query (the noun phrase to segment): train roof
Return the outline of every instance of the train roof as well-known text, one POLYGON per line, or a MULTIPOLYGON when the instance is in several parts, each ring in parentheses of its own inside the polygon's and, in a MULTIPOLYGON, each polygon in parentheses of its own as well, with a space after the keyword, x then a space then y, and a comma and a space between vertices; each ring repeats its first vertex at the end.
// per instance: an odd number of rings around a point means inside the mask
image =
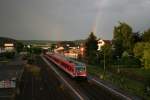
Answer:
POLYGON ((66 57, 63 55, 59 54, 55 54, 55 56, 59 58, 69 62, 70 63, 76 64, 75 65, 76 67, 80 67, 86 64, 83 63, 78 61, 77 61, 68 57, 66 57))

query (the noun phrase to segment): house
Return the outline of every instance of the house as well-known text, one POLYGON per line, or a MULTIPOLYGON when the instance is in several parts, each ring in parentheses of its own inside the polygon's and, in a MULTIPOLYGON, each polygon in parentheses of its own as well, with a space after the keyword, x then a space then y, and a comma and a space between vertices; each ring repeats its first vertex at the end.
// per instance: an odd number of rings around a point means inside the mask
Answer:
POLYGON ((4 51, 7 52, 14 52, 15 50, 15 48, 14 43, 10 42, 11 43, 4 43, 4 51))
POLYGON ((100 39, 99 38, 98 42, 97 46, 98 44, 98 49, 96 50, 100 51, 102 46, 104 46, 106 44, 112 44, 112 41, 110 40, 106 40, 100 39))
POLYGON ((0 37, 0 53, 5 52, 12 52, 13 51, 14 53, 16 45, 16 40, 12 40, 14 39, 0 37))

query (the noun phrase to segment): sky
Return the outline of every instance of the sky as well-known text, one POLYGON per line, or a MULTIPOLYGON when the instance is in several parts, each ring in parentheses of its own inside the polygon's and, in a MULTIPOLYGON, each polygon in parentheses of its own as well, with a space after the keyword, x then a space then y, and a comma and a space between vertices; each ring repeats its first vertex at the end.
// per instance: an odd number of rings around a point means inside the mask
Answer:
POLYGON ((72 40, 85 39, 89 36, 90 32, 94 32, 98 38, 108 39, 112 39, 113 35, 113 30, 114 26, 118 25, 119 21, 128 23, 133 29, 133 31, 141 31, 141 32, 150 28, 150 0, 0 0, 0 37, 9 37, 20 40, 72 40))

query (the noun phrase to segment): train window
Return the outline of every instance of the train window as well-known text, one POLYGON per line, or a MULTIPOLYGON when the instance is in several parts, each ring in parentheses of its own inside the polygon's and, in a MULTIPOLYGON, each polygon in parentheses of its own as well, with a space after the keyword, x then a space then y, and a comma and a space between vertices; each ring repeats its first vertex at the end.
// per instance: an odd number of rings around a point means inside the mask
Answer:
POLYGON ((75 68, 79 71, 84 71, 85 69, 85 67, 77 67, 75 68))

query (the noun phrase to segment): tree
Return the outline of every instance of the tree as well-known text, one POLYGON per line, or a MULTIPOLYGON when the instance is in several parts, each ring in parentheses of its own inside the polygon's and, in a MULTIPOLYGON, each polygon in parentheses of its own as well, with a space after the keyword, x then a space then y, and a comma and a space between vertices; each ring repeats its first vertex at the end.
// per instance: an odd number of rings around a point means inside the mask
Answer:
MULTIPOLYGON (((132 34, 132 41, 133 45, 134 45, 138 42, 141 42, 142 40, 142 38, 141 33, 137 32, 136 32, 132 34)), ((134 47, 134 46, 133 46, 133 47, 134 47)))
POLYGON ((136 43, 133 50, 134 54, 134 56, 141 60, 142 63, 142 58, 144 53, 143 50, 144 52, 145 43, 143 42, 140 42, 136 43))
POLYGON ((34 54, 37 54, 38 55, 42 53, 42 49, 38 47, 33 47, 32 49, 34 54))
POLYGON ((51 47, 51 51, 55 51, 54 50, 56 46, 56 44, 52 44, 51 47))
POLYGON ((121 23, 120 21, 119 25, 114 27, 113 38, 113 46, 115 50, 115 56, 117 56, 121 57, 122 53, 125 51, 129 52, 127 53, 132 53, 133 44, 132 39, 132 29, 128 24, 124 23, 121 23))
POLYGON ((146 69, 149 68, 150 68, 150 43, 148 42, 139 42, 141 43, 137 43, 135 46, 133 51, 134 51, 135 58, 136 56, 139 60, 140 58, 140 60, 146 69))
POLYGON ((23 51, 24 46, 22 42, 17 41, 16 46, 16 50, 18 53, 22 51, 23 51))
POLYGON ((143 58, 144 64, 145 69, 149 69, 150 67, 150 43, 146 42, 148 43, 145 43, 144 52, 144 54, 142 58, 143 58))
POLYGON ((148 30, 143 33, 142 37, 142 41, 145 42, 150 42, 150 27, 148 30))
POLYGON ((102 57, 99 58, 103 58, 100 60, 105 60, 103 59, 105 55, 106 60, 105 58, 106 65, 110 64, 111 63, 112 55, 112 49, 111 44, 107 44, 107 42, 103 47, 102 45, 102 50, 100 51, 104 54, 100 56, 102 57))
POLYGON ((91 33, 86 41, 85 46, 85 51, 84 55, 85 53, 85 58, 88 63, 94 64, 96 60, 96 55, 98 46, 97 45, 97 39, 93 32, 91 32, 91 33))

